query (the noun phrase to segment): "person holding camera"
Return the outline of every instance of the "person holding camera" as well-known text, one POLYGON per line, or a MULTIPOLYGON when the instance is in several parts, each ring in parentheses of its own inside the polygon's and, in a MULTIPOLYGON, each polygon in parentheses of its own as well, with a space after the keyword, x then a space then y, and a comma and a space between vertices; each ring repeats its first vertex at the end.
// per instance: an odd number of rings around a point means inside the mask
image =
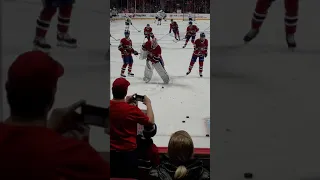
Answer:
POLYGON ((146 96, 132 95, 134 96, 127 96, 128 88, 130 84, 125 78, 118 78, 113 82, 112 89, 113 98, 110 102, 110 112, 109 116, 110 120, 110 162, 112 163, 111 170, 111 177, 124 178, 137 178, 138 174, 138 169, 137 140, 136 142, 137 134, 137 125, 140 124, 146 126, 154 126, 154 114, 152 108, 150 99, 146 96), (139 109, 137 105, 138 101, 142 102, 147 106, 146 114, 139 109))
POLYGON ((64 74, 64 69, 62 65, 43 52, 39 51, 29 51, 17 57, 17 58, 9 68, 6 85, 7 100, 10 108, 10 116, 4 123, 0 123, 0 158, 1 162, 0 171, 0 179, 15 179, 52 180, 61 179, 102 180, 110 178, 109 166, 93 148, 88 143, 72 138, 63 137, 62 134, 68 131, 70 127, 74 126, 79 117, 75 111, 86 102, 82 100, 64 108, 58 108, 53 110, 48 120, 47 117, 54 103, 58 80, 64 74))

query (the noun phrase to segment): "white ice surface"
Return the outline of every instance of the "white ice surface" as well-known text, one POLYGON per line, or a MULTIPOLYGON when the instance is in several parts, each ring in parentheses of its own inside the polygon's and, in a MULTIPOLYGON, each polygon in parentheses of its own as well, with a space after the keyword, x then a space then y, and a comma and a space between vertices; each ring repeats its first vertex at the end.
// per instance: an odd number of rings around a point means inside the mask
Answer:
MULTIPOLYGON (((185 49, 182 48, 184 41, 175 43, 172 36, 166 35, 169 31, 169 21, 163 22, 161 26, 154 25, 154 20, 132 20, 133 24, 137 29, 130 27, 131 37, 133 44, 133 48, 139 52, 144 39, 143 30, 146 24, 150 24, 157 39, 161 39, 158 42, 162 49, 162 54, 167 71, 172 81, 167 85, 163 85, 161 79, 154 70, 154 76, 150 83, 146 84, 142 79, 143 77, 145 61, 134 56, 133 72, 136 76, 127 78, 131 84, 128 94, 136 93, 149 96, 152 102, 155 115, 155 120, 158 127, 158 134, 153 138, 156 145, 160 147, 167 147, 168 142, 171 134, 178 130, 186 130, 193 138, 195 147, 200 148, 210 148, 210 138, 206 136, 206 128, 205 119, 210 117, 210 55, 205 59, 204 66, 203 78, 200 78, 198 72, 198 61, 195 65, 191 74, 187 76, 184 74, 187 72, 193 49, 191 41, 185 49), (141 32, 136 31, 141 29, 141 32), (190 117, 188 120, 186 116, 190 117)), ((118 49, 119 42, 111 38, 111 84, 114 79, 119 77, 122 64, 121 54, 118 49)), ((111 22, 111 35, 117 39, 124 38, 124 21, 111 22)), ((210 35, 209 21, 198 21, 196 25, 199 27, 200 31, 205 31, 209 41, 210 35)), ((188 22, 179 21, 181 40, 184 36, 186 27, 188 22)), ((141 108, 144 108, 142 104, 141 108)))
MULTIPOLYGON (((68 105, 80 99, 85 99, 90 104, 101 106, 108 106, 109 102, 109 67, 104 59, 107 48, 107 43, 109 40, 108 28, 104 23, 109 15, 109 13, 104 13, 109 1, 97 0, 93 0, 89 3, 85 0, 77 0, 72 16, 71 29, 71 33, 79 40, 79 48, 71 50, 59 48, 55 46, 56 40, 56 30, 57 16, 54 17, 51 27, 48 33, 48 41, 53 47, 52 56, 65 66, 65 74, 61 79, 59 83, 59 87, 56 99, 55 107, 59 107, 68 105)), ((4 1, 2 9, 2 35, 3 57, 1 73, 3 83, 6 78, 6 73, 9 66, 17 55, 21 53, 32 49, 32 43, 35 33, 36 20, 41 10, 41 1, 35 0, 26 0, 24 1, 4 1)), ((105 135, 102 128, 92 127, 90 138, 90 142, 93 147, 99 151, 109 151, 109 137, 105 135)), ((3 118, 7 117, 9 113, 7 102, 4 102, 3 118)))
POLYGON ((320 30, 319 21, 319 14, 320 0, 300 0, 299 20, 296 38, 298 47, 295 52, 288 51, 285 41, 284 24, 284 0, 277 0, 273 5, 259 35, 250 44, 243 46, 242 38, 250 27, 250 23, 256 0, 239 1, 235 0, 214 0, 212 4, 212 22, 211 60, 212 66, 211 73, 216 76, 211 77, 211 83, 214 88, 211 92, 212 102, 212 126, 211 130, 212 138, 211 148, 213 152, 211 165, 212 179, 227 180, 237 180, 243 179, 243 172, 252 172, 256 180, 315 180, 320 178, 320 150, 319 111, 320 93, 319 81, 320 73, 319 69, 320 61, 319 34, 320 30), (225 128, 229 128, 232 132, 227 132, 225 128))

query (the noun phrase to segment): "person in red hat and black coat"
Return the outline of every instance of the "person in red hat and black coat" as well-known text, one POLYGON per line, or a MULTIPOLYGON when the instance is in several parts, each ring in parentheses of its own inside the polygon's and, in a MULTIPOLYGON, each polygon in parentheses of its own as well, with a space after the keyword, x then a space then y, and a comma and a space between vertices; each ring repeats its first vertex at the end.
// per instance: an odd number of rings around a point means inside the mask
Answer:
POLYGON ((150 99, 145 95, 143 103, 147 106, 146 114, 144 113, 135 105, 129 104, 133 101, 131 97, 126 97, 127 95, 128 88, 130 84, 125 78, 118 78, 113 82, 112 89, 113 98, 110 102, 110 106, 109 108, 110 112, 109 116, 110 120, 110 127, 109 131, 110 135, 110 163, 112 163, 111 170, 111 177, 124 178, 137 178, 138 174, 138 168, 137 145, 136 139, 137 137, 137 125, 139 124, 149 126, 153 126, 154 122, 154 116, 152 108, 150 99))

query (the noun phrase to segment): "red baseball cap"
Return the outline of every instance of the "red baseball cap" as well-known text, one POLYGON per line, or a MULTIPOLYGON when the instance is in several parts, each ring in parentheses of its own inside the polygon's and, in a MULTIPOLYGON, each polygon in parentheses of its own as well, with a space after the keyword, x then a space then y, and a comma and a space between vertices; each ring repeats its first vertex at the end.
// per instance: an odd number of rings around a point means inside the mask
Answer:
POLYGON ((64 73, 64 69, 62 65, 47 54, 41 51, 30 51, 19 55, 9 68, 8 73, 8 80, 7 82, 11 87, 16 88, 26 89, 26 88, 30 89, 35 88, 56 88, 58 80, 64 73))
POLYGON ((112 89, 114 91, 118 91, 127 92, 127 90, 130 84, 131 83, 124 78, 118 78, 113 82, 112 89))

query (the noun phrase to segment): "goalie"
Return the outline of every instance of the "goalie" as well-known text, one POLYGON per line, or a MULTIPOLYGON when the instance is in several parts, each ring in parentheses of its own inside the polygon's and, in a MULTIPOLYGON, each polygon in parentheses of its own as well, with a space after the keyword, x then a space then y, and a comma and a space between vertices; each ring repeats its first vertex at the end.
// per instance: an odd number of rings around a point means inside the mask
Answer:
POLYGON ((143 80, 147 83, 152 79, 153 74, 153 70, 155 69, 161 78, 163 80, 164 84, 168 84, 170 80, 169 77, 169 76, 164 67, 164 63, 161 54, 161 48, 157 42, 157 40, 158 39, 154 38, 150 41, 148 41, 142 45, 142 47, 140 55, 140 59, 142 60, 146 59, 146 63, 143 80))

